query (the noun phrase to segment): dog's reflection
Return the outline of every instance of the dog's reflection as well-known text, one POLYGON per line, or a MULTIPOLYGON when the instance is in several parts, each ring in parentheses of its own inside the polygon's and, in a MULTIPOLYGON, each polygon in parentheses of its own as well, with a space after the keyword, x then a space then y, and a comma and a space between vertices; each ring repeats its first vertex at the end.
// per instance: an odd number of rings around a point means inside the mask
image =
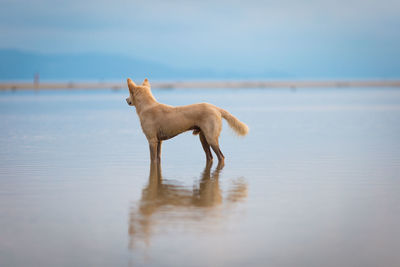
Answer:
POLYGON ((178 218, 180 224, 186 221, 197 221, 209 216, 215 216, 215 213, 208 212, 217 206, 222 206, 226 211, 231 208, 231 204, 246 198, 247 194, 247 185, 243 178, 234 180, 224 199, 220 186, 219 177, 224 164, 219 164, 211 174, 212 162, 208 161, 201 175, 201 179, 192 187, 183 186, 176 183, 175 181, 163 179, 160 164, 156 162, 151 162, 150 169, 149 182, 142 192, 142 196, 139 202, 138 206, 131 207, 129 223, 130 248, 133 248, 137 240, 141 240, 149 244, 153 226, 165 220, 169 225, 173 224, 174 219, 178 218))

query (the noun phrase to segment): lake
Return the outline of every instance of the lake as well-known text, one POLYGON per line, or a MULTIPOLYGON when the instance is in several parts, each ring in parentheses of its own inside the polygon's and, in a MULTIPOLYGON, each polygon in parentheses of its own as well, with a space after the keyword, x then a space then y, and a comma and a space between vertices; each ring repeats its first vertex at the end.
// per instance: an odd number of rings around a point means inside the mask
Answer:
POLYGON ((150 167, 148 146, 134 109, 125 103, 128 91, 23 91, 0 92, 0 266, 333 266, 400 266, 400 90, 379 88, 299 89, 203 89, 153 90, 157 100, 170 105, 184 105, 199 102, 209 102, 228 110, 249 126, 250 132, 245 138, 237 137, 224 121, 219 145, 226 158, 224 168, 217 168, 216 156, 213 166, 206 165, 205 156, 198 138, 187 132, 163 143, 162 169, 159 173, 150 167))

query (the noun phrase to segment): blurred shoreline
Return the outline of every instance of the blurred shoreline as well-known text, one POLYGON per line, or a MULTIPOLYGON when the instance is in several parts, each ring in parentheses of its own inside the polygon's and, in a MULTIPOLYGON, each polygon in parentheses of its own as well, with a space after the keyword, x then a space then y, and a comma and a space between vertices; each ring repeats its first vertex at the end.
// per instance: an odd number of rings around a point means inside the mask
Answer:
MULTIPOLYGON (((282 81, 269 80, 271 81, 162 81, 152 82, 152 88, 162 89, 205 88, 288 88, 335 88, 358 87, 400 87, 400 80, 334 80, 282 81)), ((0 82, 0 91, 15 90, 62 90, 69 89, 73 90, 86 89, 107 89, 118 90, 126 88, 126 82, 36 82, 0 82)))

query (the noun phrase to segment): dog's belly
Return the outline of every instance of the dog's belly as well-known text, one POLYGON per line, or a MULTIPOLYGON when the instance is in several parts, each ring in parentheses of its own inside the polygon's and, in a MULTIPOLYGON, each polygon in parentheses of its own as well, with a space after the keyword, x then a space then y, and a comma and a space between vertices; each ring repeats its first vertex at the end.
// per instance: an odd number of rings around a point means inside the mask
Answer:
POLYGON ((172 138, 180 134, 181 133, 188 131, 193 130, 197 132, 200 132, 200 128, 197 126, 192 126, 186 129, 181 130, 172 132, 167 132, 160 129, 157 134, 157 139, 160 140, 167 140, 172 138))

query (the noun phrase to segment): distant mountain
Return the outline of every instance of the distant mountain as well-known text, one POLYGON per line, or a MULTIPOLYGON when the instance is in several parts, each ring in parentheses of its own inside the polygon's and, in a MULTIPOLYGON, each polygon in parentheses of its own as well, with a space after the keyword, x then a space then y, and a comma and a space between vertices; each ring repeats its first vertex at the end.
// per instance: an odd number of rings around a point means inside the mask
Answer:
POLYGON ((0 50, 0 79, 32 79, 35 73, 39 73, 41 79, 60 79, 64 80, 87 79, 117 79, 126 77, 130 75, 137 77, 144 77, 150 73, 157 77, 164 78, 169 73, 176 73, 176 71, 160 64, 124 57, 126 56, 93 53, 77 54, 43 54, 19 51, 15 50, 0 50))
POLYGON ((318 62, 312 60, 308 61, 287 61, 283 71, 278 71, 270 68, 274 63, 269 62, 262 68, 250 68, 246 71, 234 71, 228 68, 223 71, 214 69, 211 61, 208 69, 188 68, 176 68, 158 63, 117 54, 95 53, 51 54, 31 52, 9 49, 0 49, 0 80, 33 80, 34 74, 39 73, 40 80, 69 81, 90 80, 94 81, 109 80, 124 80, 127 76, 136 79, 142 79, 146 77, 157 80, 261 80, 276 79, 280 80, 301 79, 392 79, 400 77, 398 61, 374 62, 365 57, 363 65, 355 58, 338 57, 330 60, 318 62))
POLYGON ((228 70, 224 72, 200 69, 177 69, 154 62, 146 61, 119 55, 96 53, 66 54, 47 54, 30 52, 8 49, 0 49, 0 80, 8 80, 33 79, 35 72, 39 74, 41 80, 111 80, 124 79, 127 77, 133 77, 138 79, 146 77, 153 79, 161 79, 165 80, 180 79, 237 79, 260 78, 285 78, 290 76, 286 74, 274 71, 263 71, 249 75, 245 73, 237 73, 228 70))

